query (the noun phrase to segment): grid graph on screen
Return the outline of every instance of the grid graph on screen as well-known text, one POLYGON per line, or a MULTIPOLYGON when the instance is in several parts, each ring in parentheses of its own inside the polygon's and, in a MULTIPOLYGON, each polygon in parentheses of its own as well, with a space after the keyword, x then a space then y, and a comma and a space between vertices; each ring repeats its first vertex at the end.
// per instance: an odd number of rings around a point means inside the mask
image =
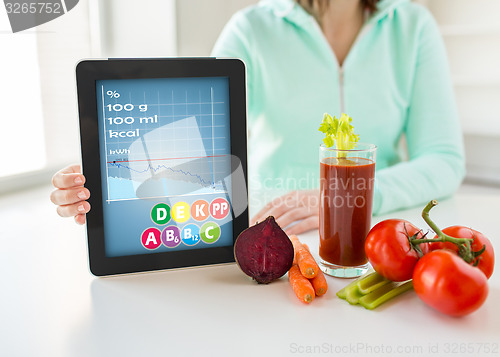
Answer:
POLYGON ((225 179, 230 175, 230 155, 228 87, 227 78, 189 78, 175 79, 163 79, 111 80, 98 81, 101 111, 101 140, 104 144, 101 154, 105 166, 108 202, 137 199, 220 193, 226 193, 228 189, 225 179))

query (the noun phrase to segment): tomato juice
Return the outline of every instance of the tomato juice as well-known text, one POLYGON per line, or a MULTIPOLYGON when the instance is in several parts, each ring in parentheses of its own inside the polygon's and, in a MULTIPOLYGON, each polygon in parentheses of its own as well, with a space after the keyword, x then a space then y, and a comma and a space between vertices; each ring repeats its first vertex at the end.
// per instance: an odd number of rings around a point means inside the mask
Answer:
POLYGON ((370 159, 358 157, 327 157, 320 160, 320 218, 319 231, 320 237, 319 254, 322 260, 331 264, 348 267, 359 266, 367 263, 364 247, 364 243, 370 228, 371 222, 375 167, 375 161, 370 159))

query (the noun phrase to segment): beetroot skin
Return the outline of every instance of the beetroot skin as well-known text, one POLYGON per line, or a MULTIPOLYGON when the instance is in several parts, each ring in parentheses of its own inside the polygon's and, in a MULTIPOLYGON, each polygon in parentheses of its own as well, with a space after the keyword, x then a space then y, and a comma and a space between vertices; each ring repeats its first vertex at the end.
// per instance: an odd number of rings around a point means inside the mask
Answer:
POLYGON ((294 256, 294 250, 293 245, 286 234, 275 221, 274 217, 270 216, 267 219, 243 231, 238 237, 235 243, 234 250, 235 259, 241 270, 247 275, 253 278, 259 283, 267 284, 283 276, 291 268, 294 256))

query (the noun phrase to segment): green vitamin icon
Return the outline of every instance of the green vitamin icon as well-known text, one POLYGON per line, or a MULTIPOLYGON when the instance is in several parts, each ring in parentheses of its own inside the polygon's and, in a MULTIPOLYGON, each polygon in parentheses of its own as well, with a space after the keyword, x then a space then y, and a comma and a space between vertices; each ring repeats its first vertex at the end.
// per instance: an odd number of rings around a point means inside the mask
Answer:
POLYGON ((204 224, 203 224, 200 230, 200 236, 203 242, 208 243, 208 244, 216 242, 219 238, 221 233, 221 230, 218 224, 214 222, 208 222, 204 224))
POLYGON ((155 205, 151 211, 151 218, 153 222, 159 225, 163 225, 169 222, 171 218, 170 207, 170 206, 164 203, 160 203, 156 205, 155 205))

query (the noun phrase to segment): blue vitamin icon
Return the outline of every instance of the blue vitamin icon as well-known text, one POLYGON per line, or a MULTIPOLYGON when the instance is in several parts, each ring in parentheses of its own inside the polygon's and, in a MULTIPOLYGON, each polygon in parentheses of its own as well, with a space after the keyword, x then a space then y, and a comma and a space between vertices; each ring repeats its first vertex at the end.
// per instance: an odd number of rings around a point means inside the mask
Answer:
POLYGON ((185 245, 192 246, 196 244, 200 241, 200 228, 195 224, 187 224, 182 230, 181 234, 182 240, 185 245))

